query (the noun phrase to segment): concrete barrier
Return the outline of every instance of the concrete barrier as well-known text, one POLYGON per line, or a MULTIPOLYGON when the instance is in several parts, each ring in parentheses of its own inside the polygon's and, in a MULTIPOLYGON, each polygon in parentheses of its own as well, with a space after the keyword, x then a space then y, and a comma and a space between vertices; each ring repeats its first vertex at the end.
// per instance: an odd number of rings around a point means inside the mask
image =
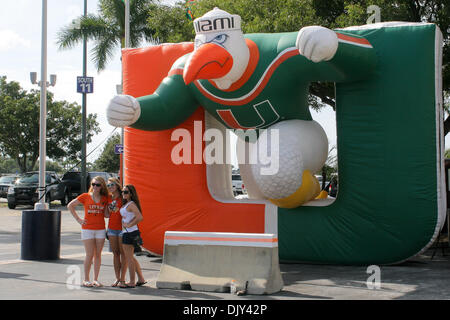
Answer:
POLYGON ((269 294, 280 291, 284 285, 280 272, 278 256, 278 238, 272 234, 230 233, 204 232, 180 232, 168 231, 165 233, 163 263, 156 284, 157 288, 180 289, 191 289, 197 291, 224 292, 246 290, 246 294, 269 294))

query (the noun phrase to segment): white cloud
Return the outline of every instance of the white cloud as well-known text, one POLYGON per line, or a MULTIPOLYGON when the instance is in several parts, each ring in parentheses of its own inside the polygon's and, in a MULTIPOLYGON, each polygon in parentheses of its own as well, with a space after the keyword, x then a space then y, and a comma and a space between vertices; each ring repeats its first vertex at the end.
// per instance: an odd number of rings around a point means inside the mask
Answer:
POLYGON ((13 30, 3 29, 5 30, 0 30, 0 51, 7 51, 13 49, 22 47, 29 48, 31 47, 31 42, 28 40, 23 38, 13 30))

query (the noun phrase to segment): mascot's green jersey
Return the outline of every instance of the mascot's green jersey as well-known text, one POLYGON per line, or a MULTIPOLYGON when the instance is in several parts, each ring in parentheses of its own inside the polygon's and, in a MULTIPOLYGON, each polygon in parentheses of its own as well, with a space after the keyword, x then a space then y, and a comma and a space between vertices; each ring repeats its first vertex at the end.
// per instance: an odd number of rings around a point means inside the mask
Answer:
POLYGON ((329 61, 315 63, 300 55, 295 45, 298 32, 271 34, 249 34, 245 36, 250 52, 250 61, 242 80, 235 84, 228 90, 221 90, 208 80, 196 80, 187 86, 182 77, 184 65, 191 52, 177 60, 168 74, 154 94, 138 98, 141 108, 140 118, 130 127, 146 130, 162 130, 175 127, 185 120, 201 105, 212 115, 227 127, 233 129, 265 128, 277 122, 291 119, 312 120, 307 101, 310 81, 345 82, 359 80, 368 76, 374 69, 376 62, 376 56, 371 44, 364 38, 339 31, 336 31, 339 43, 335 56, 329 61))

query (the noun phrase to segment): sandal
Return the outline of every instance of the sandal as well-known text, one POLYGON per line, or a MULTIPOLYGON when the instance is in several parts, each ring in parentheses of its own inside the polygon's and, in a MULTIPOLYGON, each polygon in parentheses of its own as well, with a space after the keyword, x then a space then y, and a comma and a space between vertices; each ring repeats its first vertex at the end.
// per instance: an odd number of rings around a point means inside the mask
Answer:
POLYGON ((97 281, 96 280, 92 282, 92 286, 95 287, 99 288, 97 287, 103 287, 103 285, 97 281))
POLYGON ((121 281, 120 280, 116 280, 111 286, 113 287, 117 287, 120 283, 121 281))
POLYGON ((126 283, 122 283, 124 284, 119 286, 121 288, 135 288, 135 285, 131 285, 126 283))
POLYGON ((136 286, 142 286, 148 282, 144 280, 143 282, 138 282, 137 281, 136 286))
POLYGON ((83 281, 82 286, 85 287, 93 287, 93 284, 89 281, 83 281))

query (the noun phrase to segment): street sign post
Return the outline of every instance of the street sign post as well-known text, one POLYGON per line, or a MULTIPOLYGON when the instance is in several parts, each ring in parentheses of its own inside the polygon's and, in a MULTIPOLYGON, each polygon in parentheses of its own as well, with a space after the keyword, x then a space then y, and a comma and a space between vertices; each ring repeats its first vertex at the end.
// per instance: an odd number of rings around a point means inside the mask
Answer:
POLYGON ((93 86, 94 84, 93 77, 87 77, 77 76, 77 92, 80 93, 93 93, 93 86))
POLYGON ((115 154, 123 154, 123 145, 121 144, 115 144, 115 148, 114 150, 115 154))

